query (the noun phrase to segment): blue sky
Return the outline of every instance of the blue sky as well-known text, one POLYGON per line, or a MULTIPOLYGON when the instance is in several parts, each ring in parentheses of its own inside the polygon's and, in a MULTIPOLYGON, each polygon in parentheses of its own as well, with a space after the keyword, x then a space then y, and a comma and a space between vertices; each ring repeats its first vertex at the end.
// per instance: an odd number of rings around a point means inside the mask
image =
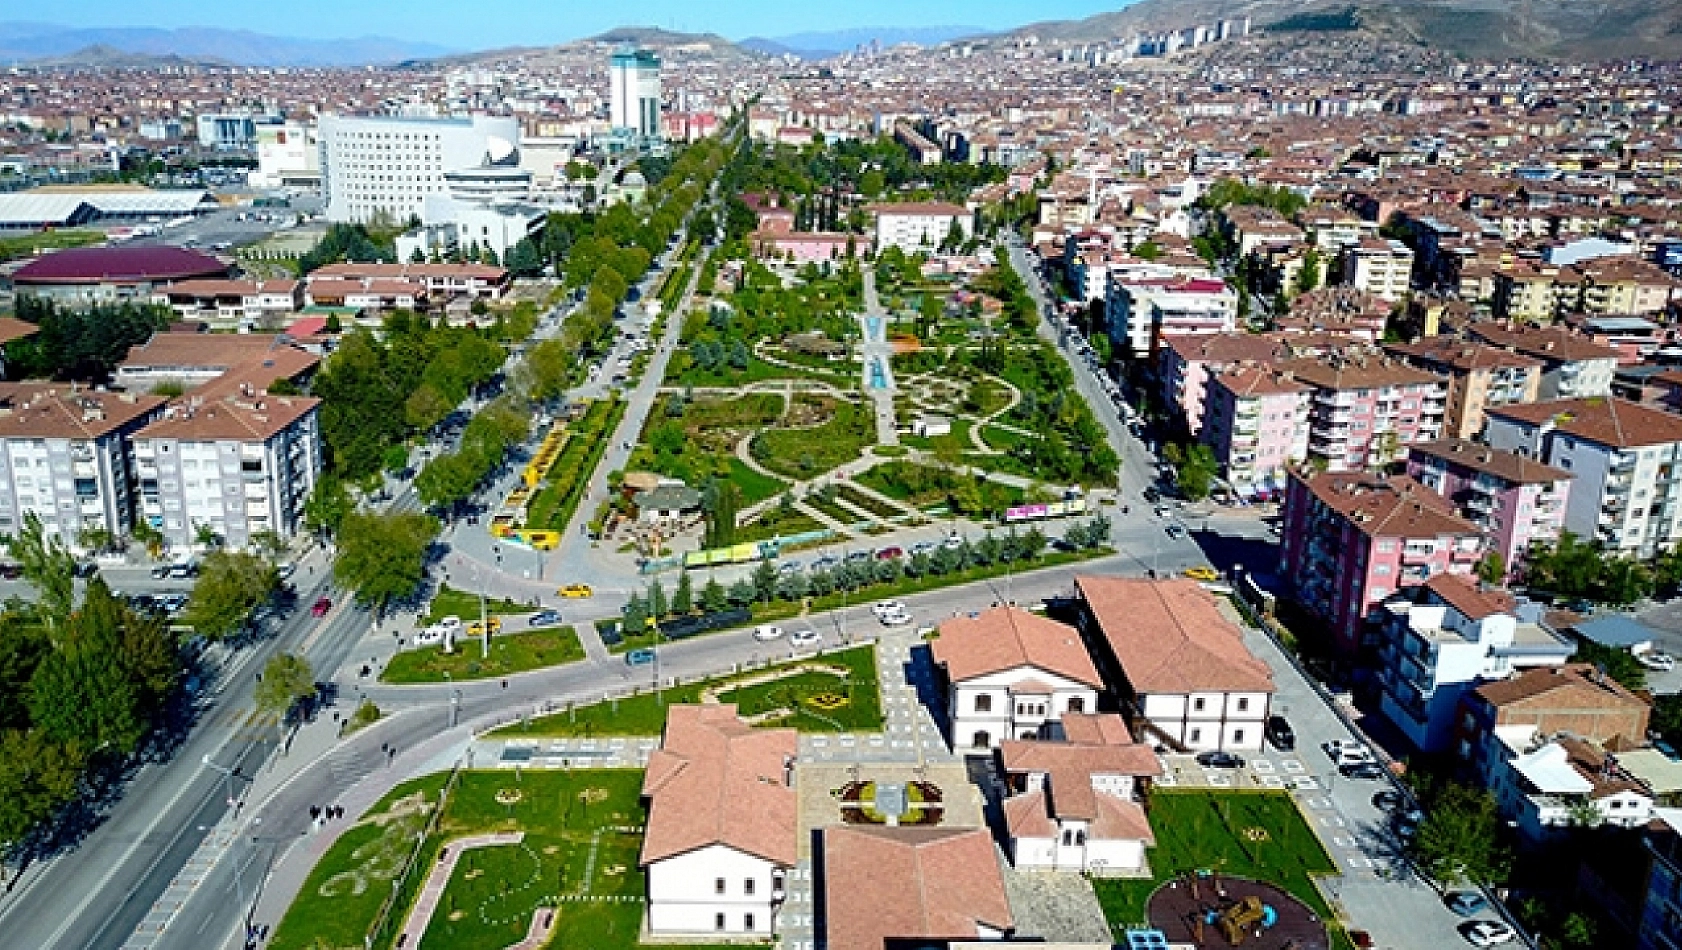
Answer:
POLYGON ((0 19, 34 19, 78 27, 156 26, 160 27, 204 26, 252 30, 278 35, 327 38, 382 35, 466 49, 510 45, 544 45, 594 34, 620 25, 651 25, 691 32, 716 32, 733 39, 868 26, 933 26, 959 24, 1001 29, 1041 20, 1079 18, 1127 5, 1117 0, 1064 0, 1056 4, 1018 0, 855 0, 822 3, 800 0, 649 0, 628 4, 558 0, 292 0, 282 3, 229 0, 62 0, 55 4, 15 10, 0 19))

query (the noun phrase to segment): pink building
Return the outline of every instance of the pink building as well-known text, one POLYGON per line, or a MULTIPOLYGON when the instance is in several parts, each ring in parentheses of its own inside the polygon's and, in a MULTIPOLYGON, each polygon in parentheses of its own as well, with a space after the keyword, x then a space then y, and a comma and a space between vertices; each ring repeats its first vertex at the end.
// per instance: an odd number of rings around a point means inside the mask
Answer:
POLYGON ((1310 386, 1264 367, 1241 367, 1215 375, 1208 384, 1208 400, 1201 440, 1210 446, 1221 465, 1224 477, 1241 496, 1265 498, 1284 491, 1291 463, 1303 460, 1307 454, 1310 386))
POLYGON ((1362 473, 1305 473, 1291 472, 1282 527, 1280 574, 1293 586, 1296 600, 1330 629, 1337 652, 1352 657, 1377 642, 1380 604, 1396 590, 1418 585, 1441 573, 1470 574, 1485 550, 1480 528, 1459 516, 1450 502, 1407 476, 1385 477, 1362 473))
POLYGON ((1167 339, 1159 353, 1158 377, 1161 385, 1161 395, 1170 412, 1179 415, 1191 433, 1197 434, 1203 425, 1205 396, 1208 381, 1213 375, 1242 364, 1257 365, 1284 358, 1287 354, 1276 338, 1266 335, 1233 332, 1198 336, 1184 336, 1167 339))
POLYGON ((1308 458, 1320 460, 1329 472, 1354 471, 1387 464, 1403 456, 1406 445, 1442 437, 1447 394, 1445 379, 1374 352, 1355 352, 1287 362, 1279 368, 1313 387, 1309 420, 1308 458))
POLYGON ((798 263, 831 261, 854 256, 859 252, 860 240, 855 236, 838 233, 814 232, 784 232, 780 233, 757 231, 749 236, 749 242, 759 257, 789 259, 798 263))
POLYGON ((1455 504, 1461 515, 1487 532, 1489 550, 1500 555, 1510 577, 1516 575, 1532 542, 1554 543, 1563 529, 1572 476, 1569 472, 1517 454, 1464 440, 1451 438, 1409 447, 1408 475, 1455 504))

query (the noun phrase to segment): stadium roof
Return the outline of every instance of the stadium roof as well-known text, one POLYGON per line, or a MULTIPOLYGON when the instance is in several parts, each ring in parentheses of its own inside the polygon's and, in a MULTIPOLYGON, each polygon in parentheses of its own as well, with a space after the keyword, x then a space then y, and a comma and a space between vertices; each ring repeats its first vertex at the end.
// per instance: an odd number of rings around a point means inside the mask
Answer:
POLYGON ((229 266, 215 257, 193 250, 171 246, 112 246, 67 249, 45 255, 25 265, 12 276, 18 286, 48 284, 89 284, 107 282, 153 281, 225 276, 229 266))
POLYGON ((109 216, 179 216, 193 213, 204 208, 217 206, 214 197, 202 190, 89 191, 29 191, 0 195, 0 228, 66 224, 109 216))

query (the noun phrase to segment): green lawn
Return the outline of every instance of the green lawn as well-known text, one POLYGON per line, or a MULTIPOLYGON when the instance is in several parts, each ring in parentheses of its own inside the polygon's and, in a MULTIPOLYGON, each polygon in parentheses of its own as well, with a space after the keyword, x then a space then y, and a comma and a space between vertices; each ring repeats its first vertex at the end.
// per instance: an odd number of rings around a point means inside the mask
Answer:
POLYGON ((765 475, 750 467, 739 458, 731 456, 729 460, 729 479, 739 489, 741 506, 749 506, 776 496, 786 487, 787 483, 782 480, 769 475, 765 475))
POLYGON ((864 447, 875 442, 875 423, 871 412, 851 402, 834 400, 832 417, 820 425, 805 429, 774 428, 763 431, 754 439, 752 448, 757 461, 774 472, 796 478, 809 478, 859 457, 864 447))
POLYGON ((1028 437, 1015 431, 992 425, 983 427, 982 434, 983 441, 991 448, 1006 452, 1025 441, 1028 437))
POLYGON ((625 403, 619 399, 593 401, 581 419, 574 421, 569 427, 570 437, 551 468, 543 485, 527 505, 527 526, 563 531, 567 529, 592 475, 605 451, 613 433, 625 411, 625 403))
POLYGON ((967 451, 974 451, 974 445, 970 437, 971 422, 967 419, 951 419, 951 432, 945 435, 933 437, 902 436, 901 443, 910 447, 938 453, 944 451, 948 451, 960 454, 967 451))
MULTIPOLYGON (((849 667, 845 680, 828 674, 808 674, 732 691, 720 699, 739 702, 747 714, 792 706, 819 692, 841 692, 851 700, 846 705, 814 715, 802 712, 789 719, 766 725, 792 725, 806 732, 837 731, 836 720, 846 731, 879 731, 882 726, 874 646, 866 645, 822 656, 816 662, 849 667)), ((495 730, 490 735, 503 738, 532 737, 648 736, 661 734, 668 705, 699 702, 705 689, 763 674, 768 670, 786 669, 790 664, 780 664, 763 669, 705 680, 654 693, 648 692, 614 702, 599 703, 541 717, 495 730)), ((652 680, 653 668, 645 667, 648 677, 652 680)), ((773 643, 767 651, 779 648, 773 643)))
POLYGON ((53 250, 85 246, 105 242, 105 235, 98 230, 62 229, 0 238, 0 262, 32 256, 39 250, 53 250))
POLYGON ((446 655, 440 646, 429 646, 400 652, 393 656, 379 678, 384 682, 398 684, 432 683, 493 678, 577 661, 584 658, 585 652, 573 627, 566 626, 504 633, 491 638, 489 657, 482 656, 479 638, 465 638, 456 642, 456 652, 446 655))
MULTIPOLYGON (((432 624, 447 616, 458 616, 466 623, 476 622, 481 613, 479 593, 454 589, 445 583, 433 599, 426 614, 422 619, 422 624, 432 624)), ((485 602, 486 613, 493 615, 524 614, 533 612, 534 608, 529 605, 502 599, 486 597, 485 602)))
POLYGON ((709 371, 705 371, 693 365, 686 352, 680 351, 671 359, 663 385, 670 386, 720 387, 744 385, 748 383, 771 379, 804 378, 807 374, 802 371, 768 363, 754 355, 745 369, 738 370, 726 366, 709 371))
POLYGON ((823 529, 824 525, 811 516, 794 508, 786 512, 779 506, 773 506, 753 522, 740 525, 736 530, 734 540, 738 543, 782 537, 823 529))
MULTIPOLYGON (((439 774, 401 784, 377 804, 351 828, 343 833, 310 873, 295 900, 274 931, 268 946, 274 950, 313 950, 317 947, 363 947, 364 937, 385 898, 391 893, 391 882, 413 849, 415 837, 424 829, 428 814, 415 806, 434 807, 446 776, 439 774)), ((424 876, 424 869, 412 877, 424 876)))
POLYGON ((862 509, 883 518, 892 518, 905 513, 902 511, 862 492, 849 484, 841 483, 836 485, 836 492, 837 496, 862 509))
POLYGON ((844 526, 848 526, 866 520, 859 515, 847 509, 817 493, 807 494, 804 500, 807 505, 827 515, 844 526))
MULTIPOLYGON (((1118 930, 1144 921, 1146 900, 1157 887, 1183 872, 1211 869, 1224 874, 1248 877, 1276 884, 1302 900, 1325 920, 1331 911, 1315 887, 1311 876, 1336 873, 1336 866, 1288 794, 1281 792, 1220 792, 1156 789, 1151 794, 1149 811, 1157 845, 1147 853, 1153 876, 1150 880, 1095 878, 1091 882, 1112 928, 1118 930)), ((1347 939, 1334 929, 1334 946, 1348 947, 1347 939)))

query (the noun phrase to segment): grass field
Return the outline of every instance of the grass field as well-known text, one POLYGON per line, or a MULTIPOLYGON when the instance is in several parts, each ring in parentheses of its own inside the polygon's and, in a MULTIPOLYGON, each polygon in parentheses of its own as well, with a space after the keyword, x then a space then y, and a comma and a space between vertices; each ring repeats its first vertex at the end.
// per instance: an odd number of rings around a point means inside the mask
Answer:
POLYGON ((900 510, 863 493, 851 485, 844 483, 836 484, 836 492, 837 496, 862 509, 883 518, 891 518, 905 513, 900 510))
POLYGON ((458 640, 454 654, 445 654, 440 646, 429 646, 400 652, 393 656, 380 676, 382 682, 397 684, 430 683, 494 678, 563 664, 583 659, 585 652, 573 627, 566 626, 506 632, 491 638, 489 656, 482 656, 480 640, 476 638, 458 640))
POLYGON ((934 437, 923 437, 911 435, 901 437, 901 443, 910 447, 938 453, 944 452, 961 453, 975 450, 970 435, 971 423, 970 419, 951 419, 951 430, 948 434, 934 437))
POLYGON ((771 471, 791 477, 808 478, 857 458, 865 446, 875 442, 875 426, 870 412, 850 402, 835 400, 832 417, 824 423, 808 429, 773 428, 765 430, 755 438, 752 446, 755 459, 771 471))
MULTIPOLYGON (((1336 873, 1336 867, 1288 794, 1277 792, 1211 792, 1156 789, 1150 797, 1150 819, 1158 844, 1147 853, 1153 877, 1135 880, 1095 878, 1091 881, 1109 922, 1117 929, 1144 922, 1146 901, 1157 887, 1182 873, 1208 869, 1273 883, 1300 899, 1326 920, 1331 912, 1311 880, 1314 875, 1336 873)), ((1347 939, 1334 929, 1334 946, 1348 947, 1347 939)))
POLYGON ((729 479, 739 489, 741 506, 746 507, 776 496, 786 487, 787 483, 782 480, 759 472, 751 468, 739 458, 731 456, 729 460, 729 479))
POLYGON ((72 229, 63 229, 18 236, 0 237, 0 262, 33 256, 36 252, 86 246, 103 242, 106 236, 100 231, 72 229))
MULTIPOLYGON (((479 595, 475 592, 462 591, 442 584, 421 623, 428 624, 436 623, 445 616, 458 616, 465 623, 477 622, 481 612, 479 595)), ((528 605, 502 599, 486 597, 485 602, 486 612, 491 615, 530 614, 535 609, 528 605)))
POLYGON ((783 537, 823 529, 824 525, 811 516, 794 508, 786 512, 779 506, 773 506, 765 511, 760 518, 750 523, 740 525, 735 532, 734 540, 738 543, 783 537))
MULTIPOLYGON (((720 695, 721 701, 741 703, 743 712, 750 715, 776 708, 803 709, 799 700, 829 691, 843 695, 850 701, 837 709, 818 709, 822 716, 802 712, 773 724, 794 726, 805 731, 878 731, 882 725, 874 646, 866 645, 825 655, 812 662, 848 667, 845 678, 825 673, 803 673, 773 682, 728 691, 720 695)), ((491 736, 504 738, 533 737, 648 736, 661 734, 668 705, 699 702, 703 693, 710 688, 790 667, 788 663, 663 690, 660 694, 644 693, 614 702, 598 703, 496 729, 491 736)), ((778 649, 773 643, 766 650, 778 649)))
POLYGON ((625 411, 625 402, 615 399, 593 401, 583 417, 570 425, 571 436, 550 471, 546 481, 527 506, 527 526, 566 531, 592 475, 625 411))
POLYGON ((1025 441, 1028 437, 1015 431, 996 426, 990 425, 984 427, 982 431, 982 438, 990 448, 1007 452, 1025 441))

